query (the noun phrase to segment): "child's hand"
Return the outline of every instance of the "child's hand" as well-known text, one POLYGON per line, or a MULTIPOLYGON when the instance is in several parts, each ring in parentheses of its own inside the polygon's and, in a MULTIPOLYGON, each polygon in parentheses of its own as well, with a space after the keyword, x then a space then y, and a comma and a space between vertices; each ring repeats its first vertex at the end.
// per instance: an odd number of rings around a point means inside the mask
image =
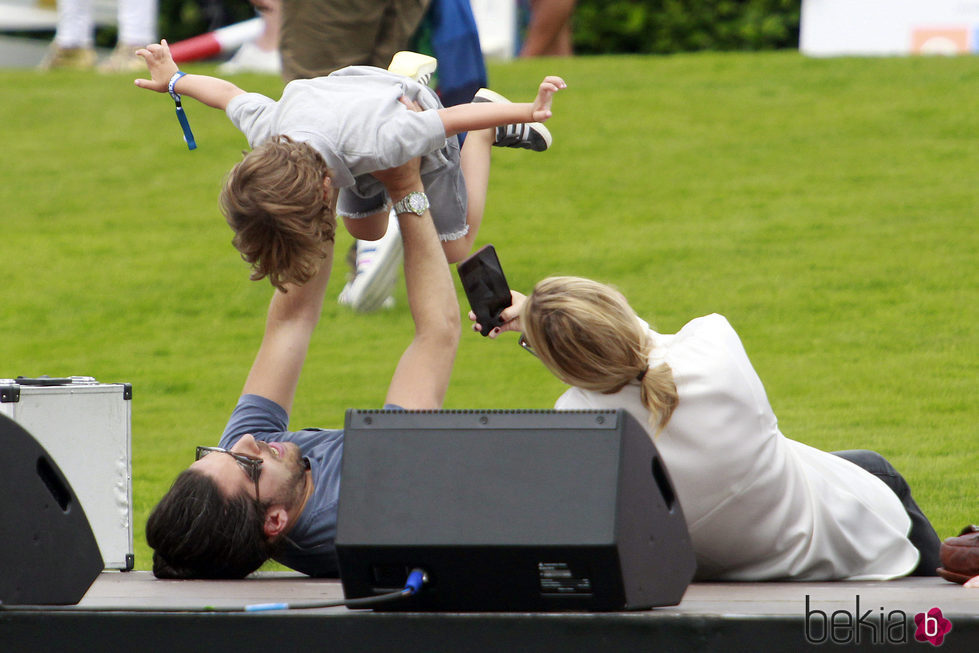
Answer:
POLYGON ((407 96, 401 96, 398 100, 403 104, 410 110, 416 112, 422 112, 423 110, 420 104, 416 101, 408 99, 407 96))
POLYGON ((136 79, 134 83, 138 87, 162 93, 167 92, 170 78, 179 70, 172 57, 167 41, 163 39, 159 44, 154 43, 136 51, 136 55, 142 57, 147 64, 151 79, 136 79))
POLYGON ((537 122, 544 122, 553 115, 550 109, 553 97, 556 92, 567 87, 567 85, 562 78, 555 76, 547 76, 540 85, 537 96, 532 104, 533 120, 537 122))

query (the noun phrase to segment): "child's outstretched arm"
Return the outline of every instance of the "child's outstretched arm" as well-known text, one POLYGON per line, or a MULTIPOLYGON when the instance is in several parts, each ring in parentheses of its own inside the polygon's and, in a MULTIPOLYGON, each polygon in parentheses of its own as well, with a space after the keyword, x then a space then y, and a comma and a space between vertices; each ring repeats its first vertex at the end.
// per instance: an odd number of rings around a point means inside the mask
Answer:
POLYGON ((456 105, 438 110, 448 137, 459 133, 512 124, 547 121, 552 115, 551 106, 554 94, 568 86, 561 77, 549 76, 541 82, 535 100, 530 103, 505 103, 487 102, 456 105))
MULTIPOLYGON (((211 107, 224 110, 232 98, 246 92, 230 82, 210 76, 186 74, 178 79, 174 86, 174 92, 191 97, 211 107)), ((165 39, 158 44, 154 43, 135 52, 147 63, 151 79, 136 79, 134 83, 138 87, 162 93, 167 93, 170 80, 179 70, 171 55, 168 44, 165 39)))

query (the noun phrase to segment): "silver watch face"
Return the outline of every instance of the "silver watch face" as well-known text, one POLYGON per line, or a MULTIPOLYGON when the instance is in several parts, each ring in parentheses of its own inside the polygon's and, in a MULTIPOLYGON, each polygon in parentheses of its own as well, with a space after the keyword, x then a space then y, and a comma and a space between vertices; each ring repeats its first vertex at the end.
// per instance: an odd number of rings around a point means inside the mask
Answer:
POLYGON ((418 215, 422 215, 429 206, 428 198, 424 193, 415 191, 409 194, 398 203, 398 208, 402 208, 406 211, 410 211, 418 215))
POLYGON ((409 197, 409 203, 413 211, 418 215, 422 215, 428 207, 429 203, 426 195, 422 193, 417 192, 411 194, 409 197))

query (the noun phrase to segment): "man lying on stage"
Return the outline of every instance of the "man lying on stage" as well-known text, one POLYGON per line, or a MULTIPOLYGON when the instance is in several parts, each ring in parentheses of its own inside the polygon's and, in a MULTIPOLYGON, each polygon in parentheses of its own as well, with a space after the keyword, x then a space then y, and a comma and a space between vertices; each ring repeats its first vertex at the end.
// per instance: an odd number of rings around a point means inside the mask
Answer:
MULTIPOLYGON (((154 550, 153 573, 160 578, 243 578, 271 558, 311 576, 337 576, 335 539, 343 430, 288 430, 289 414, 313 330, 319 319, 333 257, 327 255, 315 276, 303 285, 289 285, 286 292, 276 290, 271 301, 264 337, 238 402, 217 447, 197 447, 197 460, 182 472, 148 518, 146 540, 154 550)), ((429 211, 397 214, 404 245, 405 281, 416 333, 392 375, 385 406, 412 409, 440 409, 447 388, 460 334, 459 308, 450 271, 429 211)), ((423 190, 417 159, 396 169, 375 173, 396 204, 410 193, 423 190)))

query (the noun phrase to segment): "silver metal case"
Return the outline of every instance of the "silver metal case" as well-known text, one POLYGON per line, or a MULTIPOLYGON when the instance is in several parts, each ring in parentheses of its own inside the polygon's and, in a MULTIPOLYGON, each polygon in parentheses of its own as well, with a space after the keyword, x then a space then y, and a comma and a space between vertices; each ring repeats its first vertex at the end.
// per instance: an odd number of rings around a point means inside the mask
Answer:
POLYGON ((127 383, 100 383, 91 377, 76 376, 63 378, 34 378, 0 379, 0 412, 17 422, 40 443, 62 471, 79 500, 96 538, 106 569, 132 570, 134 566, 133 541, 133 513, 131 459, 131 408, 132 386, 127 383))

